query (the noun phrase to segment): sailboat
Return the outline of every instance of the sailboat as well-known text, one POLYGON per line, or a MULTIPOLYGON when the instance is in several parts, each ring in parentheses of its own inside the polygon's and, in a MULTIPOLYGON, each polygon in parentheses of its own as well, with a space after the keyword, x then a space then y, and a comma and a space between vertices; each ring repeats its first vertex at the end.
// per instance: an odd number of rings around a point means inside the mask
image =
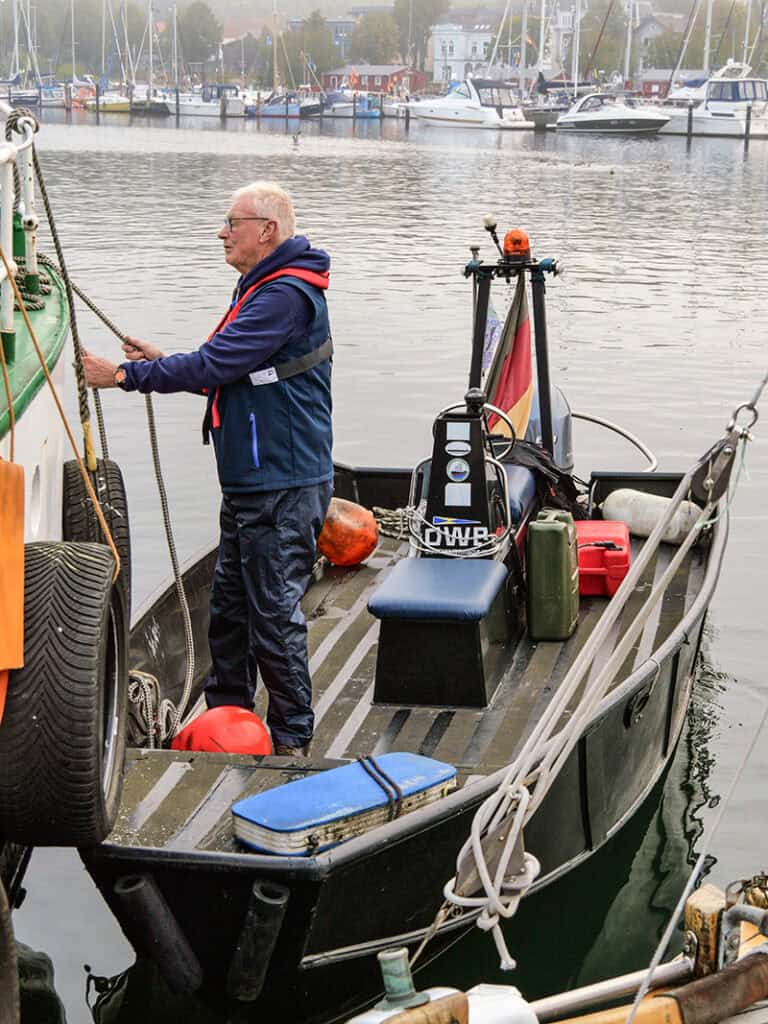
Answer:
POLYGON ((154 85, 153 78, 154 71, 153 64, 153 46, 155 30, 153 15, 153 0, 148 0, 147 7, 148 66, 146 86, 134 83, 131 91, 130 108, 131 112, 155 116, 166 116, 170 114, 170 109, 167 98, 159 93, 154 85))

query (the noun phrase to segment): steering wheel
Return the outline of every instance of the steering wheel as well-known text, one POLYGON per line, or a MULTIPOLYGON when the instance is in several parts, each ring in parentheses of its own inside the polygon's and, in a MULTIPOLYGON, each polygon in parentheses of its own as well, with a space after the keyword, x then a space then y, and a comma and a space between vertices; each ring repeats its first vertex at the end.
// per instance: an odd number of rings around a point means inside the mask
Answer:
POLYGON ((508 428, 510 432, 510 436, 507 445, 499 453, 494 447, 494 456, 498 461, 502 461, 509 453, 517 440, 517 436, 511 420, 507 414, 497 407, 489 403, 485 403, 483 407, 484 411, 487 410, 496 415, 508 428))
MULTIPOLYGON (((505 448, 498 454, 494 448, 494 456, 498 461, 502 461, 509 453, 517 440, 517 436, 513 425, 508 415, 503 411, 497 407, 489 403, 484 403, 482 407, 483 411, 489 411, 494 414, 506 424, 510 432, 510 438, 505 448)), ((437 418, 459 409, 466 409, 466 401, 448 406, 440 411, 437 418)))

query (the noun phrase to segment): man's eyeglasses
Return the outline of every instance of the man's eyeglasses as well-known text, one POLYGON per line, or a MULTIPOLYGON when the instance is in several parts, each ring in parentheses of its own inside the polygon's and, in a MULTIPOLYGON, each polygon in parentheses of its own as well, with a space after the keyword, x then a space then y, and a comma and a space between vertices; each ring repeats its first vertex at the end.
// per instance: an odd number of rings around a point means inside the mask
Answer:
POLYGON ((261 216, 243 216, 241 217, 233 217, 235 218, 225 217, 224 220, 223 225, 228 232, 232 232, 236 224, 241 221, 270 221, 272 218, 261 216))

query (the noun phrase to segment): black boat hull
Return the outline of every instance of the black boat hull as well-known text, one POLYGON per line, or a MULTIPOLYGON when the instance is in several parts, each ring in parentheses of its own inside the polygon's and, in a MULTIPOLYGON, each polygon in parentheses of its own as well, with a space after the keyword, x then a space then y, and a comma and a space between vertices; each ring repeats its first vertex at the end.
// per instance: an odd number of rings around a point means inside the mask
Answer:
MULTIPOLYGON (((222 831, 220 816, 229 809, 223 804, 189 832, 193 815, 211 799, 210 786, 195 782, 195 771, 217 780, 228 773, 265 773, 265 762, 290 780, 292 770, 307 770, 278 758, 134 751, 130 756, 125 791, 131 792, 137 772, 154 770, 173 820, 160 821, 156 829, 136 827, 143 840, 127 839, 120 822, 107 842, 81 854, 110 908, 129 932, 115 885, 129 875, 151 876, 202 968, 206 988, 223 995, 233 987, 231 967, 255 882, 284 886, 289 894, 284 921, 274 947, 267 951, 266 978, 253 1010, 268 1017, 291 1005, 294 1019, 318 1023, 375 996, 379 986, 375 952, 392 945, 416 946, 436 915, 443 885, 455 872, 457 853, 469 833, 474 812, 500 781, 504 768, 475 778, 465 775, 461 788, 444 798, 327 851, 305 858, 246 853, 232 840, 198 841, 222 831), (188 811, 175 801, 173 771, 196 796, 188 811)), ((685 720, 706 611, 715 587, 726 542, 727 520, 725 514, 714 525, 710 539, 691 556, 699 563, 695 592, 687 594, 690 583, 682 586, 676 625, 601 702, 525 832, 525 848, 541 862, 541 873, 528 898, 549 887, 613 838, 643 803, 668 766, 685 720)), ((374 469, 355 473, 339 469, 336 492, 370 505, 403 505, 404 474, 374 469)), ((140 661, 145 633, 155 650, 166 650, 163 638, 178 628, 171 598, 156 603, 134 630, 135 654, 140 661)), ((200 649, 204 648, 207 585, 213 556, 209 554, 190 569, 186 577, 200 649)), ((430 957, 452 943, 474 920, 469 912, 449 919, 430 943, 430 957)), ((643 474, 652 493, 672 493, 678 477, 643 474)), ((152 922, 142 942, 133 941, 139 953, 152 956, 152 922)), ((540 713, 550 698, 543 689, 527 712, 540 713)), ((332 761, 313 764, 313 771, 331 767, 332 761)))

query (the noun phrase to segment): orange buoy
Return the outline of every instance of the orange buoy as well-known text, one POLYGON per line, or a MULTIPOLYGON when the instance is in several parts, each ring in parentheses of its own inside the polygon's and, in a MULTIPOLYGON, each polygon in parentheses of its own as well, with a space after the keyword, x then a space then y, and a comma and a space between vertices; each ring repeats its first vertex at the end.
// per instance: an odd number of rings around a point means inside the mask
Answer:
POLYGON ((341 566, 350 566, 359 564, 372 554, 378 544, 378 526, 373 515, 368 509, 344 499, 332 498, 326 518, 317 543, 318 551, 333 564, 341 566))
POLYGON ((272 754, 272 745, 269 733, 264 723, 256 714, 242 707, 224 705, 209 709, 198 717, 176 735, 171 744, 171 749, 182 750, 253 754, 272 754))

